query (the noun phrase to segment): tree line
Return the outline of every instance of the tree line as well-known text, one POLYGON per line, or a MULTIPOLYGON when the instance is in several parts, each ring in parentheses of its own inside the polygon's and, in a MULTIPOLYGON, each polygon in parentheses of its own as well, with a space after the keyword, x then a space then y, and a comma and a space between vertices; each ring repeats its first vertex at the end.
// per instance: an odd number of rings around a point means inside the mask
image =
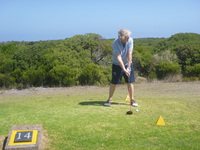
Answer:
MULTIPOLYGON (((96 85, 109 84, 111 77, 111 69, 112 43, 114 39, 104 39, 101 35, 93 33, 89 33, 84 35, 76 35, 70 38, 67 38, 63 40, 39 41, 33 42, 17 41, 5 42, 0 43, 0 87, 11 88, 16 87, 20 89, 35 86, 57 87, 64 86, 91 85, 96 85)), ((135 69, 139 76, 142 76, 149 79, 165 79, 166 77, 180 75, 185 79, 200 79, 200 35, 193 33, 180 33, 174 35, 169 38, 144 38, 134 39, 134 43, 133 60, 135 64, 135 69)))

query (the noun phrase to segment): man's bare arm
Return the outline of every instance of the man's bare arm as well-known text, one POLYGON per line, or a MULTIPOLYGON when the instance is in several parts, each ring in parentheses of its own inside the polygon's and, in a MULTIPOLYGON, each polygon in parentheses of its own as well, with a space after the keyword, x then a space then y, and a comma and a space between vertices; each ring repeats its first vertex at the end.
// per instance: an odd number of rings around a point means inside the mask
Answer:
POLYGON ((120 66, 123 70, 126 75, 129 76, 130 76, 130 72, 128 71, 127 70, 125 67, 123 62, 122 59, 121 55, 116 55, 116 57, 118 61, 120 66))

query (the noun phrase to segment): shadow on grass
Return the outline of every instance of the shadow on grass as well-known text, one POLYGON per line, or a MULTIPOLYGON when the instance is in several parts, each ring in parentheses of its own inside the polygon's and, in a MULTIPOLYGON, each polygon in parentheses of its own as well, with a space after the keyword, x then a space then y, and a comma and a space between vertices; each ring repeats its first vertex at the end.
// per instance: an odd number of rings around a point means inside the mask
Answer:
POLYGON ((5 150, 6 142, 7 144, 8 137, 5 137, 3 144, 2 150, 5 150))
MULTIPOLYGON (((79 105, 84 105, 82 106, 88 105, 98 106, 102 106, 106 107, 104 105, 105 101, 86 101, 84 102, 80 102, 79 105)), ((112 102, 111 105, 128 105, 125 103, 120 103, 112 102)))

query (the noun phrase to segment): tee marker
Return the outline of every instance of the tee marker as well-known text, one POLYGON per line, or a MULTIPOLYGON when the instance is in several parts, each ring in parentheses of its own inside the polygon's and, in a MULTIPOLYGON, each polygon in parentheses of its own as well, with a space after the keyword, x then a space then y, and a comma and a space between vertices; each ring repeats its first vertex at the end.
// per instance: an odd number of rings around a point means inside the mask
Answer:
POLYGON ((126 96, 125 101, 130 101, 130 98, 128 94, 127 97, 126 96))
POLYGON ((157 125, 165 125, 164 118, 163 120, 162 116, 160 116, 156 124, 157 125))

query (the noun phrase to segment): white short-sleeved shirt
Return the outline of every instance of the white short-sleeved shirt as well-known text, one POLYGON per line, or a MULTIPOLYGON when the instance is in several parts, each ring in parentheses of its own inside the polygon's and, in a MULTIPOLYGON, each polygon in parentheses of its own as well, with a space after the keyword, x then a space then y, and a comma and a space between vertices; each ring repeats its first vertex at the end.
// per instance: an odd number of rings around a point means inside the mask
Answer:
POLYGON ((130 36, 129 39, 125 44, 125 45, 124 47, 120 39, 119 38, 115 40, 114 41, 112 45, 113 50, 112 63, 116 65, 119 65, 118 61, 116 57, 116 55, 121 55, 123 63, 125 64, 123 65, 127 65, 128 61, 128 52, 129 50, 133 50, 133 40, 130 36))

